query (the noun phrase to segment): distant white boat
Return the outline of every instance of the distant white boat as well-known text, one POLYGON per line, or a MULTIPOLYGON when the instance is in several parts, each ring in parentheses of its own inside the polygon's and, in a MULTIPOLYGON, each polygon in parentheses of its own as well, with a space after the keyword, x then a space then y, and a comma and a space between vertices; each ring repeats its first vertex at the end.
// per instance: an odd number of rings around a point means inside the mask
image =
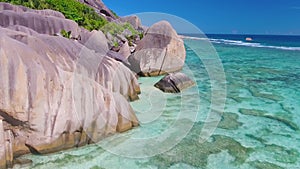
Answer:
POLYGON ((245 40, 250 42, 254 40, 250 37, 247 37, 245 40))

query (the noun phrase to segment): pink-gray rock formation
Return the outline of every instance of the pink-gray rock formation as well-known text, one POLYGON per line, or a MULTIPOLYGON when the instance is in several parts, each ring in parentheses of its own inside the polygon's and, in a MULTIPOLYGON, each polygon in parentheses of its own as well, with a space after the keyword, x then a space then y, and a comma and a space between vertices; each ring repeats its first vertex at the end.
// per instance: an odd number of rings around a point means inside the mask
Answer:
POLYGON ((195 82, 192 80, 187 76, 183 73, 177 72, 176 73, 172 73, 167 75, 158 82, 155 85, 155 86, 164 92, 169 93, 179 93, 183 90, 193 86, 195 85, 195 82))
POLYGON ((50 16, 62 18, 66 18, 65 17, 62 13, 55 11, 47 9, 43 10, 35 10, 28 8, 27 8, 23 6, 14 5, 7 3, 0 2, 0 11, 9 10, 16 12, 30 12, 40 14, 38 15, 50 16))
POLYGON ((135 15, 131 15, 133 16, 126 16, 119 19, 121 22, 125 22, 130 23, 133 27, 134 29, 138 30, 140 30, 138 29, 143 30, 141 20, 135 15))
MULTIPOLYGON (((5 130, 3 126, 3 120, 1 117, 0 122, 0 168, 5 168, 14 166, 13 165, 13 151, 12 142, 14 141, 13 138, 12 132, 9 130, 5 130)), ((2 113, 1 110, 0 113, 2 113)))
MULTIPOLYGON (((85 144, 90 140, 95 141, 108 134, 116 132, 117 128, 121 131, 127 130, 138 123, 133 111, 127 101, 122 95, 113 92, 114 90, 124 94, 122 86, 115 86, 113 80, 115 80, 104 75, 118 78, 123 75, 128 76, 132 72, 125 74, 119 73, 127 68, 115 61, 106 57, 99 56, 97 53, 86 48, 80 55, 82 57, 87 56, 82 63, 79 57, 72 52, 85 47, 70 40, 59 37, 51 37, 47 35, 31 36, 23 33, 1 28, 0 31, 1 38, 0 43, 1 47, 0 62, 0 92, 1 96, 0 105, 1 116, 3 117, 5 122, 4 126, 6 130, 11 130, 19 136, 13 139, 18 141, 15 154, 22 154, 29 150, 36 152, 43 153, 54 152, 63 149, 85 144), (76 137, 72 135, 79 131, 77 134, 87 134, 86 140, 80 140, 81 137, 76 137), (128 122, 126 124, 119 126, 119 116, 127 120, 121 120, 128 122), (104 60, 99 63, 88 63, 91 61, 97 61, 99 58, 104 60), (101 81, 105 78, 105 82, 101 81)), ((125 77, 117 82, 118 85, 121 80, 129 80, 125 77)))
MULTIPOLYGON (((40 11, 38 12, 26 12, 29 11, 36 11, 23 7, 19 6, 15 6, 4 3, 0 3, 6 10, 0 11, 0 25, 3 27, 7 27, 13 30, 21 31, 27 33, 31 35, 36 34, 42 34, 53 35, 59 33, 62 29, 67 30, 72 32, 72 36, 76 37, 80 37, 79 42, 88 48, 102 55, 106 55, 109 49, 108 48, 107 41, 105 37, 101 31, 95 31, 89 32, 84 29, 79 27, 78 24, 70 20, 61 17, 57 17, 59 12, 54 11, 55 16, 51 17, 37 14, 38 13, 44 13, 40 11), (21 8, 23 10, 15 9, 17 8, 21 8)), ((102 57, 102 62, 107 62, 112 70, 116 71, 116 64, 123 70, 118 73, 110 71, 106 77, 109 78, 114 77, 114 83, 108 85, 105 80, 99 81, 102 85, 108 87, 115 92, 119 92, 129 99, 134 100, 138 98, 137 94, 140 92, 139 86, 137 81, 132 73, 124 66, 117 62, 109 63, 110 62, 108 57, 102 57), (127 79, 128 81, 120 82, 124 85, 120 85, 119 77, 122 79, 127 79)), ((69 50, 71 48, 63 44, 61 45, 68 49, 73 55, 80 53, 82 47, 79 47, 77 51, 73 50, 69 50)), ((103 69, 100 71, 104 71, 103 69)))
POLYGON ((139 85, 135 76, 126 66, 106 56, 108 49, 107 42, 102 32, 98 31, 89 32, 79 27, 75 22, 65 19, 55 12, 50 12, 32 11, 28 12, 27 8, 12 6, 6 6, 1 3, 0 8, 5 10, 0 11, 0 116, 0 168, 11 167, 13 158, 30 152, 41 154, 54 152, 95 142, 110 134, 126 131, 138 125, 138 121, 128 101, 138 99, 139 85), (68 30, 69 27, 75 35, 81 35, 82 39, 74 40, 52 35, 63 29, 68 30))
POLYGON ((130 48, 128 42, 125 42, 121 47, 118 53, 122 55, 123 57, 124 55, 124 60, 127 60, 128 58, 131 54, 130 48))
POLYGON ((184 44, 182 39, 178 37, 177 33, 167 21, 162 21, 157 23, 156 23, 149 28, 144 37, 138 44, 136 48, 135 53, 130 56, 128 60, 130 64, 129 68, 140 75, 145 76, 156 76, 165 74, 181 70, 184 64, 186 55, 184 44))
MULTIPOLYGON (((8 27, 14 25, 19 25, 30 28, 41 34, 55 35, 61 32, 61 30, 71 31, 72 38, 73 37, 78 37, 80 34, 82 30, 78 25, 76 22, 60 17, 53 16, 47 15, 41 15, 42 12, 23 11, 16 12, 13 10, 4 10, 0 11, 0 26, 4 27, 8 27)), ((48 10, 46 11, 50 11, 52 10, 48 10)))
MULTIPOLYGON (((133 110, 128 102, 138 99, 140 88, 135 75, 131 70, 146 76, 156 76, 180 70, 183 66, 185 59, 185 51, 183 42, 169 23, 164 21, 154 24, 146 33, 143 40, 139 41, 138 45, 130 45, 123 37, 118 37, 123 40, 117 52, 110 52, 107 39, 101 31, 94 31, 90 32, 80 27, 73 21, 66 19, 61 13, 50 10, 33 10, 25 7, 12 5, 0 2, 0 131, 0 168, 12 167, 14 158, 27 153, 45 154, 96 142, 108 135, 118 132, 124 132, 138 125, 138 121, 133 110), (71 31, 71 40, 58 35, 62 30, 71 31), (123 65, 128 64, 131 69, 123 65)), ((111 20, 116 19, 108 8, 99 0, 79 0, 90 5, 111 20)), ((186 77, 175 75, 177 79, 169 78, 176 86, 180 90, 190 84, 186 77)), ((125 21, 131 23, 137 30, 143 27, 137 17, 128 17, 125 21)))

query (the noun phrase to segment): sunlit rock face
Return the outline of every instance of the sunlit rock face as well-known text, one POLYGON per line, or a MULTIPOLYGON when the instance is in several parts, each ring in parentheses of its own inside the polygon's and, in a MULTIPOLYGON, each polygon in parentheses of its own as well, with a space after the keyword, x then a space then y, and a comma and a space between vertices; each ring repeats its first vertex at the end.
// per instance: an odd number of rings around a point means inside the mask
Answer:
POLYGON ((29 152, 41 154, 54 152, 95 142, 108 135, 117 132, 124 132, 139 124, 133 110, 127 100, 136 100, 140 91, 139 85, 135 76, 128 68, 121 63, 106 56, 108 51, 107 42, 102 32, 98 31, 89 32, 79 27, 75 22, 65 19, 60 13, 52 11, 36 11, 21 7, 0 3, 0 21, 1 19, 0 36, 0 142, 0 168, 12 166, 12 158, 29 152), (71 28, 74 36, 81 35, 81 39, 69 39, 59 36, 52 35, 66 28, 71 28))
POLYGON ((139 17, 135 15, 131 15, 133 16, 126 16, 119 19, 121 22, 126 22, 131 24, 132 25, 134 29, 139 30, 143 30, 141 21, 139 17))
POLYGON ((49 16, 61 18, 65 18, 65 16, 61 13, 60 12, 47 9, 43 10, 35 10, 28 8, 27 8, 23 6, 14 5, 7 3, 0 2, 0 11, 6 11, 10 10, 11 11, 20 13, 27 12, 35 13, 41 15, 45 16, 49 16))
MULTIPOLYGON (((130 72, 126 67, 115 61, 86 48, 83 51, 82 57, 88 55, 87 62, 77 63, 83 58, 78 58, 71 50, 75 51, 85 47, 62 37, 50 37, 46 35, 32 36, 23 33, 1 28, 0 78, 0 90, 1 96, 0 105, 1 115, 4 120, 4 128, 19 134, 14 138, 16 141, 16 153, 22 154, 30 148, 40 153, 46 153, 85 144, 91 141, 97 141, 104 136, 115 132, 118 130, 123 131, 127 130, 134 126, 138 123, 133 111, 126 99, 120 93, 124 94, 131 89, 123 90, 121 85, 123 81, 127 81, 126 77, 119 79, 122 76, 130 76, 130 72), (97 61, 100 60, 100 65, 86 63, 92 61, 97 61), (128 70, 127 74, 120 72, 128 70), (119 80, 114 82, 114 78, 119 80), (124 124, 126 127, 119 126, 124 124), (85 139, 82 138, 85 133, 85 139), (104 76, 112 74, 112 76, 104 76), (120 84, 120 86, 113 85, 120 84)), ((134 80, 127 84, 132 85, 134 80)), ((136 90, 133 86, 131 90, 136 90)))
POLYGON ((172 27, 167 21, 163 21, 156 23, 149 28, 144 37, 138 44, 135 50, 135 53, 130 56, 128 60, 130 64, 129 66, 131 70, 143 76, 157 76, 181 70, 184 64, 186 55, 184 43, 178 36, 176 32, 172 27))
MULTIPOLYGON (((5 27, 6 27, 14 25, 19 25, 27 27, 32 29, 41 34, 45 34, 52 35, 58 34, 63 29, 67 31, 71 31, 73 37, 77 37, 79 36, 82 29, 78 27, 77 23, 73 21, 65 19, 63 16, 59 15, 59 12, 54 11, 50 10, 45 10, 41 11, 35 10, 30 10, 23 7, 15 7, 9 8, 7 7, 8 10, 1 10, 0 13, 0 26, 5 27), (20 10, 23 9, 25 10, 20 10)), ((0 6, 5 9, 5 7, 9 5, 1 3, 0 6)))
MULTIPOLYGON (((83 46, 103 56, 98 61, 102 63, 99 69, 97 80, 100 84, 115 92, 119 92, 130 100, 134 100, 139 99, 137 95, 140 91, 138 83, 135 77, 131 72, 131 71, 121 64, 110 59, 106 55, 109 50, 108 47, 107 40, 101 31, 94 31, 90 32, 78 26, 78 24, 73 21, 64 18, 62 14, 56 11, 46 10, 41 10, 43 11, 29 9, 21 6, 16 6, 5 3, 0 3, 0 8, 4 9, 0 13, 0 25, 4 27, 31 35, 45 34, 51 36, 59 34, 62 30, 71 31, 71 36, 82 45, 75 48, 71 48, 68 46, 71 42, 65 43, 67 44, 61 43, 57 46, 63 51, 68 50, 66 51, 72 55, 79 55, 83 52, 81 50, 83 46), (102 79, 98 79, 100 75, 102 79), (120 69, 116 69, 117 66, 120 69)), ((46 41, 50 41, 45 37, 46 41)), ((85 59, 80 59, 81 61, 85 59)))

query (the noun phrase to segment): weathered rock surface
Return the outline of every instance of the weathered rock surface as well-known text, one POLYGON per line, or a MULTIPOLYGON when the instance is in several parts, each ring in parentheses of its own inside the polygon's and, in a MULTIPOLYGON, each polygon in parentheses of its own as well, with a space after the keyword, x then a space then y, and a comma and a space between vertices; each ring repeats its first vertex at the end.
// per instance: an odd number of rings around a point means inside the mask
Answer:
MULTIPOLYGON (((24 7, 0 2, 0 135, 0 168, 12 167, 14 158, 27 153, 45 154, 80 146, 98 141, 109 134, 126 131, 139 124, 133 110, 128 102, 138 99, 140 88, 135 75, 131 70, 145 76, 156 76, 180 70, 183 66, 185 59, 185 49, 182 41, 169 23, 164 21, 154 24, 146 33, 143 40, 135 39, 134 43, 139 41, 137 46, 131 42, 131 47, 125 37, 131 33, 126 30, 118 37, 112 37, 123 43, 116 52, 111 52, 105 35, 100 31, 94 31, 90 32, 80 27, 73 21, 67 19, 59 12, 48 10, 34 10, 24 7), (71 31, 71 39, 58 36, 61 30, 71 31), (127 68, 123 63, 128 64, 127 68)), ((160 84, 165 90, 178 92, 191 85, 191 80, 182 75, 173 74, 160 84)), ((105 15, 108 20, 117 19, 110 10, 99 0, 79 0, 83 3, 90 5, 100 14, 105 15)), ((143 27, 138 17, 132 16, 123 18, 117 22, 129 22, 134 28, 143 32, 143 27)), ((18 161, 19 165, 30 165, 31 161, 18 161)))
POLYGON ((130 16, 127 16, 120 18, 121 23, 122 22, 126 22, 130 23, 133 27, 134 29, 138 30, 140 30, 138 29, 143 30, 142 26, 141 21, 138 16, 134 15, 130 16))
MULTIPOLYGON (((13 166, 13 146, 14 142, 13 137, 13 133, 9 130, 5 130, 5 127, 4 129, 2 118, 0 120, 0 168, 8 168, 13 166)), ((2 114, 1 110, 0 113, 1 114, 2 114)))
MULTIPOLYGON (((108 43, 105 37, 101 31, 94 31, 90 32, 84 29, 79 27, 77 23, 62 17, 57 17, 59 12, 53 11, 55 16, 51 17, 43 15, 38 15, 36 10, 32 10, 21 6, 14 6, 6 3, 2 3, 3 8, 8 10, 0 11, 0 26, 6 27, 10 29, 20 31, 32 35, 43 34, 52 35, 56 34, 62 30, 62 29, 67 30, 72 32, 72 36, 76 37, 80 37, 79 42, 88 48, 104 56, 101 59, 102 62, 110 62, 108 57, 104 57, 109 50, 107 43, 108 43)), ((107 87, 110 86, 109 89, 115 92, 119 92, 129 99, 134 100, 138 98, 137 94, 140 92, 139 86, 137 81, 132 73, 124 66, 117 62, 113 62, 108 64, 114 71, 110 71, 106 76, 107 77, 111 76, 110 79, 113 80, 111 77, 115 77, 113 81, 99 81, 100 84, 107 87), (117 76, 116 71, 116 67, 119 67, 122 71, 121 70, 117 76), (127 81, 120 82, 118 77, 122 77, 121 79, 125 80, 129 80, 127 81), (124 85, 122 87, 120 83, 124 85), (130 85, 134 85, 133 87, 130 85)), ((62 44, 72 55, 77 55, 81 53, 81 49, 84 46, 79 46, 75 49, 79 50, 68 50, 71 48, 62 44)), ((100 75, 102 73, 100 71, 105 71, 101 69, 99 72, 100 75)), ((61 49, 62 51, 66 49, 61 49)))
POLYGON ((128 42, 125 42, 121 47, 118 53, 122 55, 123 57, 124 55, 124 60, 127 60, 128 58, 131 54, 130 48, 128 42))
POLYGON ((106 55, 109 50, 108 43, 108 42, 104 34, 100 31, 93 30, 92 32, 82 32, 81 35, 82 38, 78 41, 86 47, 92 50, 93 50, 98 53, 104 55, 106 55))
POLYGON ((65 18, 65 16, 61 13, 60 12, 47 9, 43 10, 35 10, 28 8, 27 8, 23 6, 14 5, 7 3, 0 2, 0 11, 6 10, 10 10, 16 12, 29 12, 36 13, 40 15, 46 16, 50 16, 62 18, 65 18))
POLYGON ((107 42, 102 32, 98 31, 89 32, 78 27, 76 23, 61 17, 46 15, 39 15, 34 12, 27 12, 27 8, 15 6, 8 6, 1 4, 0 9, 7 9, 0 12, 0 58, 0 168, 11 167, 13 158, 30 152, 39 154, 50 153, 95 142, 108 135, 117 132, 122 132, 138 125, 138 121, 132 109, 127 100, 136 100, 140 91, 139 85, 135 76, 128 68, 121 63, 106 56, 108 49, 107 42), (70 27, 83 38, 78 41, 72 40, 58 36, 50 36, 63 29, 70 27))
MULTIPOLYGON (((115 86, 112 77, 116 77, 130 75, 130 71, 126 74, 119 73, 127 68, 106 57, 103 57, 92 51, 86 48, 80 56, 89 56, 83 60, 72 52, 81 49, 83 46, 65 38, 57 37, 51 37, 47 35, 31 36, 23 33, 1 28, 0 31, 1 38, 0 43, 1 47, 0 60, 0 92, 1 96, 0 103, 0 108, 1 116, 5 122, 4 126, 5 130, 12 131, 15 135, 16 142, 13 149, 15 155, 24 154, 30 151, 36 153, 47 153, 82 145, 92 142, 98 141, 106 135, 115 132, 119 129, 126 130, 138 124, 137 120, 132 109, 124 97, 117 93, 111 92, 116 91, 125 92, 121 86, 115 86), (104 60, 99 64, 91 61, 98 61, 99 58, 104 60), (121 124, 120 117, 124 118, 121 124), (107 78, 105 75, 112 76, 107 78), (127 123, 123 124, 125 120, 127 123)), ((125 77, 121 80, 127 80, 125 77)), ((120 80, 116 84, 121 83, 120 80)))
POLYGON ((181 70, 184 64, 186 55, 184 44, 181 38, 179 38, 176 32, 172 27, 167 21, 161 21, 151 26, 146 33, 144 37, 138 44, 135 50, 135 53, 131 55, 128 59, 129 63, 130 63, 129 68, 140 75, 145 76, 156 76, 178 71, 181 70))
MULTIPOLYGON (((27 11, 22 12, 22 11, 15 12, 14 10, 4 10, 0 11, 0 26, 4 27, 8 27, 14 25, 19 25, 30 28, 39 33, 42 34, 54 35, 60 33, 62 29, 66 30, 67 31, 71 31, 72 38, 73 37, 78 37, 80 34, 82 30, 78 25, 76 22, 60 17, 53 16, 49 15, 41 15, 42 11, 37 12, 27 11)), ((48 10, 46 11, 50 11, 52 10, 48 10)))
POLYGON ((179 93, 183 90, 193 86, 195 85, 195 82, 188 77, 184 74, 179 72, 175 73, 172 73, 168 75, 167 75, 157 83, 156 82, 155 86, 164 92, 169 93, 179 93))
POLYGON ((140 94, 140 89, 139 84, 134 74, 125 66, 120 62, 115 61, 115 60, 108 57, 104 57, 101 62, 101 64, 98 69, 97 72, 96 77, 96 81, 107 89, 113 92, 116 92, 121 94, 128 100, 132 101, 137 100, 139 99, 138 94, 140 94))
POLYGON ((109 57, 121 62, 126 62, 126 60, 124 56, 119 53, 112 50, 111 50, 107 53, 107 57, 108 55, 109 57))
POLYGON ((125 37, 129 37, 133 35, 131 31, 127 29, 125 29, 122 33, 123 36, 125 37))

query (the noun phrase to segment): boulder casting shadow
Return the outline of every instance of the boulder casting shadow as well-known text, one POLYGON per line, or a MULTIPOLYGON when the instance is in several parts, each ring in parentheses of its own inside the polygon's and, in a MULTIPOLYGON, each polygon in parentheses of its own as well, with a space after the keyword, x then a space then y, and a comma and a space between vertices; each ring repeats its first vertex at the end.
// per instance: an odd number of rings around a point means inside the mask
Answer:
POLYGON ((170 93, 179 93, 183 90, 191 87, 195 85, 195 82, 188 77, 184 74, 179 72, 175 73, 171 73, 167 75, 162 79, 154 85, 157 88, 163 91, 163 92, 170 93))

